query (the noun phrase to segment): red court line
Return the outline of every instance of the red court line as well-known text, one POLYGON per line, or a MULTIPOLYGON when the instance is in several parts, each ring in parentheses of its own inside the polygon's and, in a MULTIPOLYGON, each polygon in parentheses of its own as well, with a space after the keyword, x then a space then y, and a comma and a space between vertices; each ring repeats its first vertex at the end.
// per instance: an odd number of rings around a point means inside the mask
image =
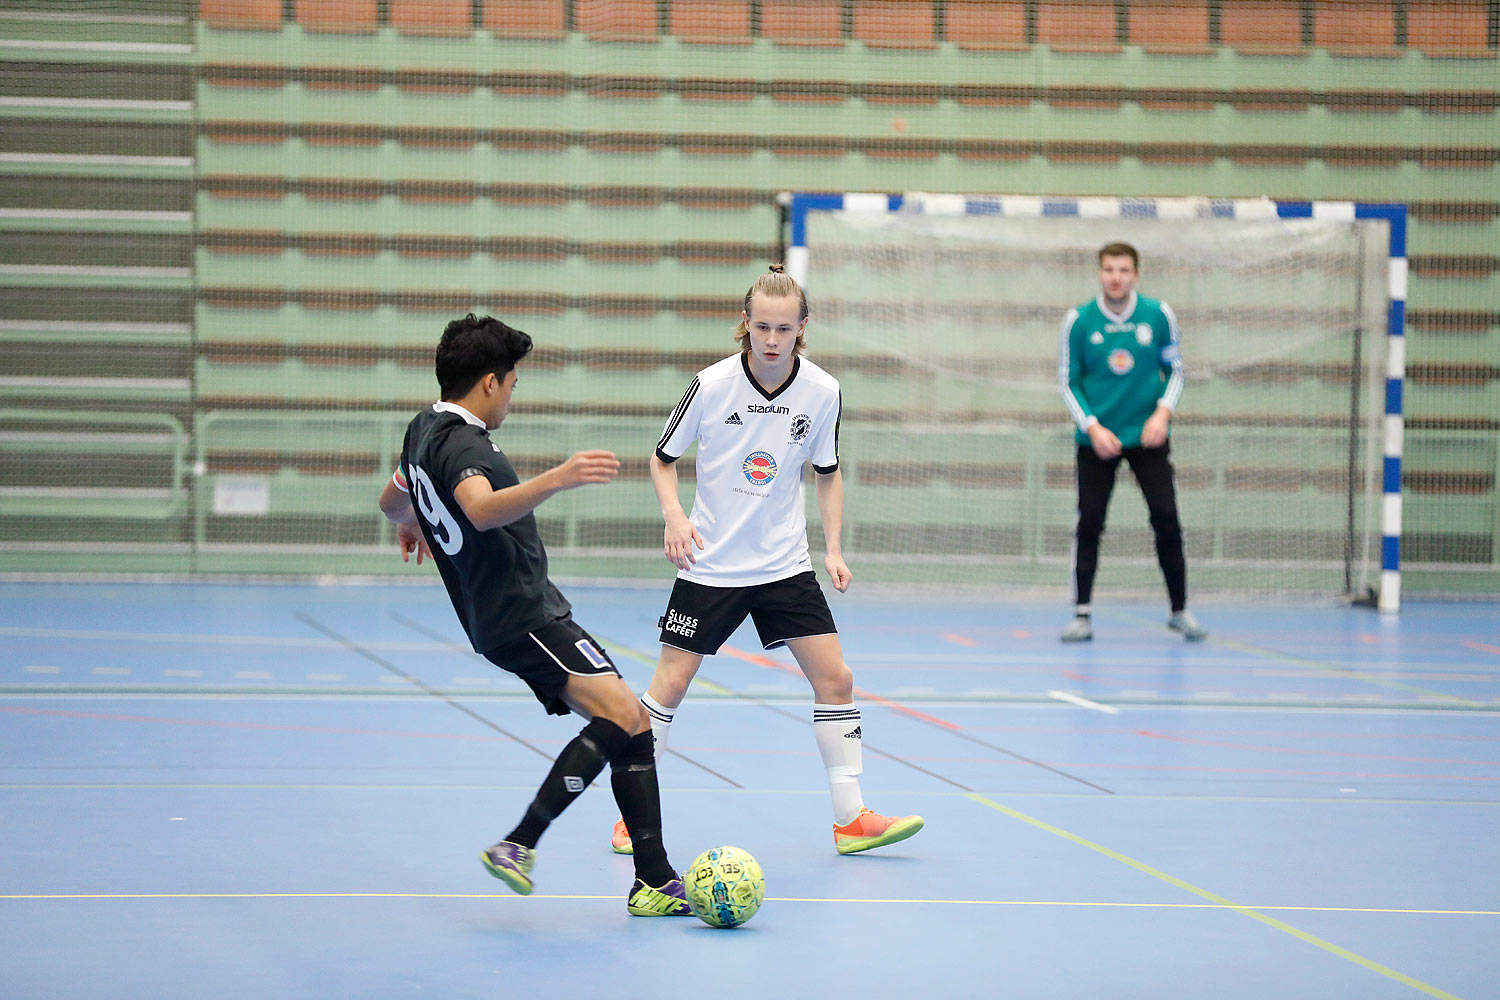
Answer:
POLYGON ((1471 648, 1493 653, 1500 654, 1500 646, 1493 645, 1473 640, 1464 639, 1463 644, 1471 648))
POLYGON ((1145 730, 1135 730, 1136 735, 1158 740, 1188 745, 1266 753, 1273 753, 1417 763, 1428 763, 1483 767, 1500 767, 1500 761, 1490 761, 1418 757, 1306 748, 1281 747, 1235 743, 1223 741, 1197 739, 1145 730))
MULTIPOLYGON (((876 703, 913 718, 956 732, 963 728, 956 724, 856 687, 853 693, 863 699, 876 703)), ((761 655, 741 650, 726 644, 720 647, 720 653, 764 667, 802 676, 800 668, 793 667, 761 655)))
POLYGON ((977 647, 978 641, 970 637, 951 632, 943 632, 938 635, 943 640, 961 646, 968 648, 972 648, 977 647))

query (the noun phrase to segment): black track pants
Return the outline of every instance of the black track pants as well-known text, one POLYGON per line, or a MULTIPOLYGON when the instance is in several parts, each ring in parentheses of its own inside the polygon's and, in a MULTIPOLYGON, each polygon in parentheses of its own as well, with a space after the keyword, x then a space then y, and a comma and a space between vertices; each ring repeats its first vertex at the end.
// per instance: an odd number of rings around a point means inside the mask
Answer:
POLYGON ((1117 470, 1122 458, 1128 463, 1146 501, 1158 558, 1173 611, 1179 611, 1186 607, 1186 572, 1183 542, 1176 501, 1169 442, 1158 448, 1129 447, 1120 456, 1110 460, 1100 459, 1089 445, 1077 448, 1077 488, 1078 504, 1073 563, 1074 600, 1076 604, 1089 604, 1098 563, 1099 546, 1117 470))

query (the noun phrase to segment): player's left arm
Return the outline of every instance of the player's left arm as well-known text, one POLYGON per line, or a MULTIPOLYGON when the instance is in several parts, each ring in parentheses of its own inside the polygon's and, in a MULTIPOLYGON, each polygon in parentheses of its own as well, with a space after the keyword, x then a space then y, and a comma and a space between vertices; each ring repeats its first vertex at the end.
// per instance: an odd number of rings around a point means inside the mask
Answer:
POLYGON ((817 498, 826 544, 825 567, 836 590, 846 592, 853 575, 842 557, 841 544, 841 532, 844 503, 844 487, 841 469, 836 468, 827 473, 816 472, 817 498))
POLYGON ((1165 380, 1165 387, 1157 402, 1155 410, 1143 425, 1141 437, 1142 446, 1148 448, 1161 447, 1167 440, 1171 418, 1180 399, 1184 381, 1184 372, 1180 349, 1180 330, 1175 314, 1169 305, 1163 302, 1160 309, 1167 320, 1167 329, 1160 334, 1166 339, 1161 348, 1160 364, 1165 380))
POLYGON ((397 542, 404 561, 409 561, 410 555, 415 552, 419 566, 425 558, 430 558, 431 554, 417 521, 416 512, 411 502, 409 490, 405 488, 405 480, 399 467, 385 485, 379 498, 379 508, 396 527, 397 542))

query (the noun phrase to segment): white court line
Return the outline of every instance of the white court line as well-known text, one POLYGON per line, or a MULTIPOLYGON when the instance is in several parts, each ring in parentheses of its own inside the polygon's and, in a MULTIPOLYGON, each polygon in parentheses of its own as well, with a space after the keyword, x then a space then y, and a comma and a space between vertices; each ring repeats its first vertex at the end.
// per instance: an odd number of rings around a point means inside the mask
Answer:
POLYGON ((27 665, 23 667, 23 672, 37 674, 55 674, 60 673, 61 669, 59 666, 47 665, 27 665))
POLYGON ((169 677, 186 678, 202 678, 202 670, 196 669, 167 668, 163 670, 163 676, 169 677))
POLYGON ((234 678, 240 680, 271 680, 273 675, 269 672, 265 671, 239 671, 234 674, 234 678))
POLYGON ((1119 709, 1114 706, 1102 704, 1067 692, 1053 690, 1046 692, 1051 697, 1080 707, 1102 712, 1106 714, 1119 714, 1119 709))
MULTIPOLYGON (((33 628, 0 625, 0 636, 42 639, 78 639, 94 641, 159 642, 245 646, 267 646, 322 649, 342 649, 341 643, 329 639, 311 637, 303 638, 275 635, 266 636, 207 633, 134 632, 105 630, 33 628)), ((424 640, 362 640, 361 645, 371 649, 421 652, 442 651, 456 652, 449 643, 424 640)))
POLYGON ((345 675, 340 673, 329 673, 314 672, 306 674, 306 679, 310 681, 341 681, 345 680, 345 675))
POLYGON ((105 676, 124 676, 129 675, 131 671, 127 668, 117 667, 97 667, 92 669, 91 673, 94 675, 105 676))

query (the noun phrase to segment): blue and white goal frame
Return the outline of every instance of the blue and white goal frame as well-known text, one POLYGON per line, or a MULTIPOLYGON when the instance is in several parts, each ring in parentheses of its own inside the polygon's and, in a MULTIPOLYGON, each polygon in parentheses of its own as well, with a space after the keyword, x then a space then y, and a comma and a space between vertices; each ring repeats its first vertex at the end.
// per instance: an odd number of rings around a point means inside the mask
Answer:
POLYGON ((788 193, 781 196, 788 226, 786 253, 787 271, 800 283, 806 284, 809 261, 807 222, 811 212, 875 213, 894 212, 918 203, 923 213, 949 215, 969 214, 1023 218, 1059 217, 1087 218, 1226 219, 1312 219, 1336 222, 1387 221, 1389 236, 1386 387, 1383 438, 1383 493, 1381 511, 1381 565, 1378 607, 1381 612, 1397 612, 1400 602, 1400 544, 1402 528, 1401 466, 1404 440, 1403 389, 1405 366, 1405 305, 1408 281, 1406 249, 1407 208, 1404 204, 1338 201, 1282 202, 1263 199, 1052 197, 943 194, 817 193, 788 193))

